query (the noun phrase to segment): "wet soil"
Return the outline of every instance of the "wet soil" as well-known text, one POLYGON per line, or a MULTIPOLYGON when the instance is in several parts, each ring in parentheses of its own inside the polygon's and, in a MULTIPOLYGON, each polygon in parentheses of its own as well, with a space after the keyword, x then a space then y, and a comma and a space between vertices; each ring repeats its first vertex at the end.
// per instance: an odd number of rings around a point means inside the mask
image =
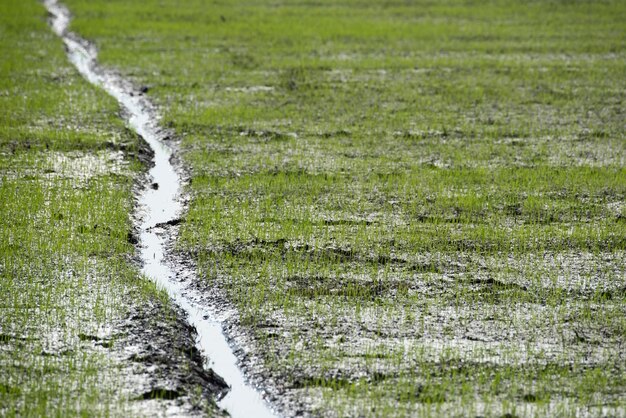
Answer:
POLYGON ((195 331, 185 320, 184 312, 177 309, 173 312, 159 301, 153 302, 139 306, 131 306, 128 317, 114 325, 113 331, 104 339, 94 336, 86 336, 85 346, 94 348, 103 347, 123 365, 123 373, 130 383, 128 397, 135 400, 132 407, 140 414, 151 414, 156 411, 163 411, 167 415, 202 416, 210 415, 217 416, 226 415, 217 409, 213 401, 228 392, 228 384, 210 369, 206 368, 201 354, 195 346, 195 331))

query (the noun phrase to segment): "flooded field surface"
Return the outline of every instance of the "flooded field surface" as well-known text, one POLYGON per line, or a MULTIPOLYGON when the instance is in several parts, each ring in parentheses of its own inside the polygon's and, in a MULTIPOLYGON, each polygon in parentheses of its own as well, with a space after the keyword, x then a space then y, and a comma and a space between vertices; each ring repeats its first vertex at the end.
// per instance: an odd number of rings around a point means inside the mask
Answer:
MULTIPOLYGON (((43 7, 32 5, 32 36, 14 35, 23 54, 7 50, 23 71, 6 66, 0 101, 8 104, 0 133, 0 187, 5 221, 0 272, 13 295, 7 309, 58 306, 41 288, 72 295, 53 283, 69 276, 84 288, 74 319, 98 311, 98 327, 73 331, 63 338, 52 324, 44 352, 100 353, 75 379, 119 382, 112 370, 128 370, 122 347, 141 345, 145 334, 118 331, 125 312, 166 312, 173 325, 146 328, 163 332, 156 348, 167 358, 170 331, 184 336, 187 367, 194 371, 191 386, 171 367, 172 384, 129 379, 131 391, 100 391, 91 404, 148 412, 158 404, 167 414, 221 414, 220 407, 234 416, 404 417, 467 416, 503 417, 576 416, 626 416, 626 96, 625 4, 619 1, 473 2, 452 0, 403 2, 347 1, 143 1, 67 0, 68 11, 51 0, 52 27, 64 40, 70 58, 85 78, 116 98, 92 88, 67 67, 58 40, 42 35, 43 7), (24 261, 32 249, 33 260, 51 251, 52 278, 44 280, 47 265, 24 261), (118 300, 143 300, 115 289, 132 288, 147 300, 120 311, 118 300), (139 277, 138 266, 167 292, 159 293, 139 277), (34 286, 25 300, 19 287, 34 286), (117 366, 101 366, 101 357, 117 366)), ((18 333, 19 314, 2 323, 0 361, 45 331, 18 333)), ((0 399, 22 402, 29 390, 14 378, 0 388, 0 399)), ((28 368, 26 357, 16 359, 11 377, 28 368)))

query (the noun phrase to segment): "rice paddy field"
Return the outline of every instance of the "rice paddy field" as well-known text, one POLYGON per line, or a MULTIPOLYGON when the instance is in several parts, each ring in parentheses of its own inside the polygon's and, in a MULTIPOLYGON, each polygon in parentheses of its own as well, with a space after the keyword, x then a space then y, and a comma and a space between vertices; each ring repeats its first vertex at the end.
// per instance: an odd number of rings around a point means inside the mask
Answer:
MULTIPOLYGON (((365 417, 514 416, 626 416, 626 2, 608 0, 478 1, 269 0, 65 0, 74 17, 70 28, 98 46, 100 62, 143 87, 163 115, 162 122, 180 142, 178 153, 188 179, 185 191, 188 201, 173 248, 178 257, 193 261, 198 287, 210 297, 218 291, 238 314, 227 326, 245 372, 283 416, 365 417)), ((130 243, 133 181, 145 170, 138 139, 117 119, 115 103, 87 84, 67 65, 60 43, 45 26, 45 11, 37 1, 0 5, 2 61, 0 68, 0 304, 0 363, 5 376, 0 383, 0 413, 19 410, 24 399, 37 399, 32 413, 75 410, 76 402, 93 404, 97 414, 117 415, 118 392, 97 390, 78 401, 69 389, 117 368, 100 365, 100 350, 85 350, 79 335, 92 335, 122 315, 118 298, 131 292, 133 300, 167 300, 138 276, 130 243), (51 333, 73 352, 68 366, 47 355, 37 336, 51 333), (56 300, 79 289, 72 305, 58 310, 56 300), (26 356, 17 344, 42 355, 26 356)))

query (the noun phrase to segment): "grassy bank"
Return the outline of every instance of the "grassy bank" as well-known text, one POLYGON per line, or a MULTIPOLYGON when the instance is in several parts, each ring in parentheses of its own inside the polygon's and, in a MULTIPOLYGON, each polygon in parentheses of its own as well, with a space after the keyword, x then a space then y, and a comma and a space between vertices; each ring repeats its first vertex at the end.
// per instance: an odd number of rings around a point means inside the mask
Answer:
POLYGON ((77 17, 73 28, 99 44, 102 60, 149 87, 149 94, 162 106, 166 122, 182 139, 184 159, 191 172, 191 202, 178 245, 197 260, 201 278, 225 290, 241 314, 241 322, 255 338, 266 376, 273 376, 290 398, 303 400, 303 409, 322 415, 525 415, 596 415, 602 409, 624 415, 626 306, 626 173, 625 100, 626 8, 623 2, 439 2, 224 2, 175 1, 125 2, 68 0, 77 17))
MULTIPOLYGON (((160 400, 165 393, 164 378, 177 385, 180 377, 170 371, 185 368, 191 382, 194 364, 189 355, 191 332, 180 323, 166 297, 148 280, 141 278, 133 260, 134 250, 130 215, 133 211, 133 185, 145 169, 139 139, 124 127, 119 117, 117 104, 104 93, 86 83, 68 62, 61 42, 47 26, 45 9, 38 1, 4 1, 0 6, 0 167, 0 371, 0 416, 92 416, 153 415, 170 410, 184 411, 189 405, 178 406, 170 400, 160 400), (182 364, 170 369, 153 354, 158 350, 182 364), (175 329, 168 335, 158 329, 165 324, 175 329), (179 338, 177 345, 168 346, 168 338, 173 335, 179 338)), ((198 411, 209 406, 199 390, 193 394, 198 411)), ((182 385, 180 392, 193 385, 182 385)))

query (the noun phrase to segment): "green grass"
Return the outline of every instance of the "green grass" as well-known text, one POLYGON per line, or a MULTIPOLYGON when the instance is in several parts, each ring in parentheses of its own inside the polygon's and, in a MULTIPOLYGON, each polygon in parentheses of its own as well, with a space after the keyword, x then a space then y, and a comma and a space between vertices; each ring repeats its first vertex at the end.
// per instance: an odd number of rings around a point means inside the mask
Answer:
POLYGON ((528 416, 598 414, 601 408, 624 415, 626 308, 626 137, 625 133, 626 5, 621 1, 435 2, 315 1, 147 2, 70 0, 68 4, 77 17, 72 28, 98 44, 102 61, 150 88, 149 94, 162 108, 165 123, 181 137, 184 159, 191 172, 191 201, 178 246, 196 258, 201 277, 226 291, 252 335, 266 367, 286 385, 288 397, 311 396, 305 407, 320 415, 499 415, 507 413, 528 416))
POLYGON ((10 1, 0 4, 0 195, 0 416, 99 416, 150 415, 160 410, 157 404, 144 408, 131 399, 144 383, 139 362, 129 362, 123 345, 133 323, 129 315, 151 307, 160 328, 173 314, 166 296, 149 281, 141 277, 133 260, 135 249, 128 241, 133 207, 133 185, 145 169, 137 157, 139 140, 122 125, 115 101, 83 80, 68 62, 61 42, 47 26, 45 9, 36 1, 10 1))

